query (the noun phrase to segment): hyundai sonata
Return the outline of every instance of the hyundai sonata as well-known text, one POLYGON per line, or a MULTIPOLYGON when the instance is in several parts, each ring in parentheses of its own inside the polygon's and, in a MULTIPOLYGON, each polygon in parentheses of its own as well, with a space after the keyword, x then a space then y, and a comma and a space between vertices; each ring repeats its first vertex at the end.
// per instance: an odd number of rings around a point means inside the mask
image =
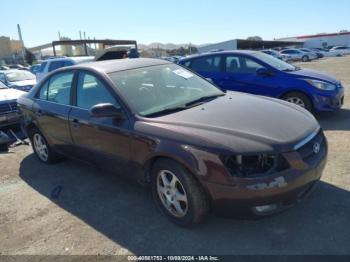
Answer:
POLYGON ((102 166, 115 172, 135 179, 145 185, 150 184, 154 199, 162 212, 173 222, 180 225, 189 225, 200 222, 210 210, 227 212, 242 208, 262 216, 281 211, 302 199, 309 193, 319 179, 326 162, 327 148, 326 139, 319 125, 312 115, 301 107, 284 101, 235 92, 223 92, 208 81, 177 65, 164 60, 146 59, 123 59, 83 64, 57 70, 49 75, 27 94, 18 100, 23 117, 23 125, 31 140, 34 151, 40 161, 53 164, 61 155, 102 166))

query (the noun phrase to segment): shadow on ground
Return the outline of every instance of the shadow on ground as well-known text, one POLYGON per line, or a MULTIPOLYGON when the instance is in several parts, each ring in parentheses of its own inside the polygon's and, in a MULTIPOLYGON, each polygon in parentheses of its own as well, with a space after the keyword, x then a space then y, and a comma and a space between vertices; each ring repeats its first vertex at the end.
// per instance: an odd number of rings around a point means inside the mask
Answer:
POLYGON ((78 218, 119 245, 137 254, 242 254, 350 254, 350 192, 341 189, 326 183, 321 182, 313 194, 306 200, 295 207, 282 214, 260 220, 242 220, 226 219, 210 216, 206 223, 191 229, 186 229, 175 226, 166 220, 158 211, 152 201, 150 194, 142 188, 131 184, 115 176, 107 174, 77 162, 67 160, 54 166, 49 166, 39 163, 34 155, 30 155, 22 161, 20 168, 20 177, 35 190, 46 197, 65 210, 78 218))
POLYGON ((337 131, 335 130, 344 131, 350 131, 350 109, 345 109, 345 108, 339 110, 335 112, 326 112, 318 113, 316 116, 317 120, 319 121, 321 125, 324 130, 330 130, 337 131))

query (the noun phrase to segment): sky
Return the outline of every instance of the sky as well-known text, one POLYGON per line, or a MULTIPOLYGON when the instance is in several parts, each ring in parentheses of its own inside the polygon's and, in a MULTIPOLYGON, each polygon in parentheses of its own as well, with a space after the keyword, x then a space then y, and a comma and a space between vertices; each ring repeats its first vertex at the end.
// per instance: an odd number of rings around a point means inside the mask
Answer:
POLYGON ((189 43, 196 44, 213 43, 238 38, 245 38, 256 35, 260 36, 267 40, 283 37, 304 35, 328 32, 337 32, 341 30, 350 30, 350 0, 344 0, 235 0, 135 0, 131 1, 123 0, 60 0, 56 1, 38 0, 3 0, 1 4, 1 12, 0 35, 9 36, 14 39, 18 39, 17 24, 21 26, 24 43, 28 47, 49 43, 58 39, 58 30, 61 35, 75 39, 79 39, 79 31, 86 32, 87 36, 98 39, 136 40, 140 43, 148 44, 153 42, 172 43, 189 43))

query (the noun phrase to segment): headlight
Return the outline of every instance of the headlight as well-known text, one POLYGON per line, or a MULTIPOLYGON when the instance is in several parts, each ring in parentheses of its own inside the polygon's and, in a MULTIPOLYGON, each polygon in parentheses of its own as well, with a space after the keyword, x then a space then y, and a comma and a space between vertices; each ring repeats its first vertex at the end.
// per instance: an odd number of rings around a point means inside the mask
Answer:
POLYGON ((313 86, 317 88, 322 90, 326 90, 331 91, 336 89, 336 86, 332 84, 322 81, 316 80, 306 79, 307 82, 313 86))
POLYGON ((283 170, 288 168, 289 166, 287 162, 281 155, 271 154, 258 154, 256 155, 236 155, 225 157, 222 159, 225 166, 230 172, 233 176, 246 177, 258 176, 262 174, 270 174, 275 172, 279 172, 283 170))

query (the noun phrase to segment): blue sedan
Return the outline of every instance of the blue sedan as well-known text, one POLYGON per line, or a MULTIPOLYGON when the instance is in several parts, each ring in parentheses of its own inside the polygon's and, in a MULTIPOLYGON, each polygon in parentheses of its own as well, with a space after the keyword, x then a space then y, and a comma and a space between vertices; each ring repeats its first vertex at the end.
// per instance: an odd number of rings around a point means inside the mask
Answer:
POLYGON ((341 108, 344 102, 344 89, 340 81, 329 75, 312 70, 302 69, 260 52, 252 51, 221 51, 191 56, 180 60, 179 63, 213 82, 222 89, 249 93, 259 95, 268 96, 285 100, 296 104, 310 111, 318 112, 321 111, 334 111, 341 108))

